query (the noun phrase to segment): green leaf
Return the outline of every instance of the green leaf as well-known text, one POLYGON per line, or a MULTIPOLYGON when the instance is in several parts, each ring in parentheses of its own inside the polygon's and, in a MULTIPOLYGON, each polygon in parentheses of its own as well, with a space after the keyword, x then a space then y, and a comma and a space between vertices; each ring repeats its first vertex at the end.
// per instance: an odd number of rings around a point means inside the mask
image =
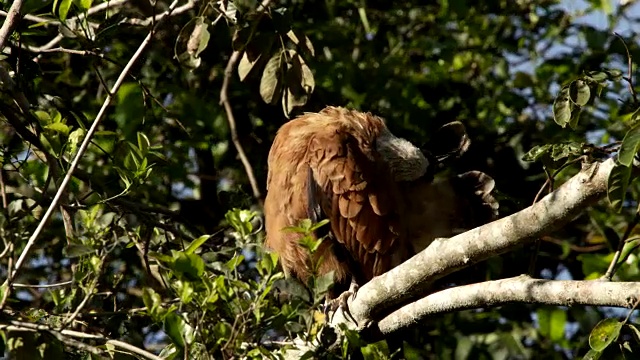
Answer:
POLYGON ((552 160, 557 161, 569 157, 582 155, 583 144, 574 142, 569 143, 555 144, 552 147, 551 156, 552 160))
POLYGON ((175 271, 179 273, 187 276, 187 278, 194 280, 199 279, 203 275, 204 271, 205 264, 201 257, 195 254, 186 254, 183 252, 177 252, 177 251, 173 253, 174 261, 174 267, 175 271))
POLYGON ((607 269, 613 257, 613 254, 589 254, 587 253, 578 255, 577 258, 581 263, 582 272, 586 275, 586 279, 592 279, 597 278, 603 275, 607 269))
POLYGON ((571 83, 570 88, 570 95, 571 99, 576 105, 580 106, 584 106, 589 102, 591 95, 590 89, 588 85, 585 81, 581 80, 576 80, 571 83))
POLYGON ((184 348, 188 344, 190 344, 193 340, 193 330, 189 324, 185 322, 183 318, 178 315, 174 313, 171 313, 166 316, 163 325, 165 333, 169 336, 174 344, 180 348, 184 348))
POLYGON ((334 283, 334 271, 331 271, 323 275, 317 277, 315 281, 315 290, 317 294, 325 294, 331 287, 334 283))
POLYGON ((601 358, 602 352, 591 349, 584 355, 583 360, 597 360, 601 358))
POLYGON ((137 136, 137 141, 138 145, 139 153, 141 157, 145 156, 148 152, 148 148, 150 147, 150 142, 148 138, 144 133, 138 131, 137 136))
POLYGON ((550 336, 551 340, 555 342, 559 342, 564 339, 564 334, 567 317, 566 311, 561 309, 555 309, 551 312, 550 323, 550 336))
POLYGON ((267 104, 274 104, 279 97, 282 91, 283 59, 283 52, 278 52, 272 56, 265 66, 261 79, 259 91, 262 98, 267 104))
POLYGON ((600 83, 604 82, 608 80, 615 81, 622 79, 622 71, 615 69, 612 70, 593 71, 587 72, 587 77, 595 81, 600 83))
POLYGON ((142 293, 142 298, 148 313, 152 318, 156 319, 160 314, 161 305, 162 301, 161 296, 152 289, 145 287, 142 293))
POLYGON ((92 0, 73 0, 73 2, 81 11, 85 11, 91 8, 92 2, 92 0))
POLYGON ((561 309, 555 308, 545 308, 537 310, 537 313, 539 325, 539 333, 557 343, 564 339, 564 333, 566 321, 566 312, 561 309))
POLYGON ((616 164, 609 175, 607 186, 607 195, 612 208, 617 212, 620 212, 624 202, 631 175, 632 168, 620 164, 616 164))
POLYGON ((244 261, 244 256, 242 255, 237 255, 230 259, 225 265, 229 270, 233 270, 244 261))
POLYGON ((212 236, 209 235, 204 235, 192 241, 190 245, 183 251, 187 254, 192 254, 203 244, 212 236))
POLYGON ((627 166, 631 166, 634 158, 640 149, 640 124, 630 129, 625 135, 618 153, 618 163, 627 166))
POLYGON ((545 145, 541 145, 543 146, 538 145, 534 147, 524 155, 523 154, 522 160, 525 161, 529 162, 533 162, 537 160, 542 156, 543 156, 553 149, 551 144, 547 144, 545 145))
POLYGON ((92 254, 96 252, 96 250, 88 246, 82 244, 78 244, 70 243, 64 249, 63 253, 66 257, 71 258, 75 258, 80 257, 84 255, 92 254))
POLYGON ((553 107, 554 121, 559 125, 564 128, 570 122, 571 118, 571 104, 569 96, 569 92, 568 88, 564 88, 557 97, 554 102, 553 107))
POLYGON ((77 128, 76 130, 72 131, 68 138, 68 152, 73 155, 83 140, 86 133, 86 130, 85 130, 81 128, 77 128))
POLYGON ((602 320, 594 327, 589 336, 589 344, 591 348, 596 351, 601 352, 607 348, 610 344, 618 339, 623 323, 615 319, 611 318, 607 318, 602 320))
POLYGON ((54 131, 66 136, 67 135, 69 134, 70 128, 70 127, 65 124, 61 122, 55 122, 45 126, 46 129, 54 131))
POLYGON ((53 5, 53 13, 58 16, 58 17, 61 21, 65 21, 67 17, 67 15, 72 3, 72 0, 54 0, 53 5))

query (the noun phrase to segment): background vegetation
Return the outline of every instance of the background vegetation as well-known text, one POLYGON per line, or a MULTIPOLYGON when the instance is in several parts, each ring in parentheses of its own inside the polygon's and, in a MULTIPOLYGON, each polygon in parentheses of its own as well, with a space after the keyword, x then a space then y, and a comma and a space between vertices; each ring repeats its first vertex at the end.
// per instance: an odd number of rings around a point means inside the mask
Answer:
MULTIPOLYGON (((575 159, 591 144, 600 147, 620 141, 637 120, 633 59, 640 57, 638 42, 639 11, 633 2, 592 1, 567 5, 558 1, 485 1, 480 4, 464 1, 311 1, 185 1, 172 4, 164 0, 26 0, 22 15, 1 54, 0 133, 0 239, 0 277, 8 280, 2 287, 0 326, 4 349, 17 359, 114 357, 119 358, 257 358, 277 356, 297 336, 313 336, 322 330, 323 318, 315 311, 329 282, 318 278, 310 295, 283 279, 275 256, 263 252, 260 202, 265 190, 267 153, 278 126, 304 111, 318 111, 327 105, 346 106, 382 115, 394 133, 420 145, 428 144, 430 134, 447 121, 463 120, 472 141, 471 149, 449 171, 482 170, 496 180, 502 216, 532 204, 533 200, 580 169, 575 159), (96 118, 100 121, 49 221, 37 229, 96 118), (151 31, 151 41, 139 56, 135 52, 151 31), (551 144, 565 145, 542 148, 524 157, 531 148, 551 144), (116 92, 111 92, 120 74, 126 75, 116 92), (596 17, 604 27, 583 20, 596 17), (154 16, 171 9, 169 17, 154 16)), ((584 356, 590 350, 589 333, 603 317, 627 317, 627 311, 590 307, 566 308, 516 304, 494 309, 466 311, 434 317, 406 340, 404 356, 465 359, 571 358, 584 356)), ((605 201, 586 212, 569 226, 541 240, 535 263, 531 246, 491 260, 455 275, 449 282, 463 284, 532 272, 533 277, 591 279, 604 275, 620 242, 636 237, 638 183, 632 182, 627 200, 617 202, 618 212, 605 201)), ((331 357, 359 351, 368 358, 385 358, 390 351, 384 342, 367 346, 353 334, 331 357)), ((630 246, 615 276, 617 280, 638 281, 638 258, 630 246)), ((632 349, 638 332, 628 325, 609 349, 632 349)), ((331 356, 321 348, 313 357, 331 356)), ((7 12, 13 1, 3 1, 2 8, 7 12)), ((321 335, 329 343, 331 333, 321 335)))

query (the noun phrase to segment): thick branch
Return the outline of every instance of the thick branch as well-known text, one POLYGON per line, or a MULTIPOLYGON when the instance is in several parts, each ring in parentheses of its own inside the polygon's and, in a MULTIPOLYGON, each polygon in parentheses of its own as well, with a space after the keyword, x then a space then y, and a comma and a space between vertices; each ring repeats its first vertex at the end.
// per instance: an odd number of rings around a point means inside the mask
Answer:
POLYGON ((513 303, 529 303, 562 306, 588 305, 595 306, 609 306, 631 308, 640 297, 640 282, 574 281, 562 281, 538 279, 534 279, 526 275, 522 275, 517 277, 456 287, 434 293, 393 312, 378 322, 376 331, 382 334, 388 334, 399 329, 418 323, 429 316, 463 310, 498 306, 513 303))
MULTIPOLYGON (((424 250, 402 264, 379 277, 375 278, 360 288, 356 297, 350 304, 350 310, 360 325, 366 323, 403 302, 407 302, 421 293, 434 281, 458 270, 503 253, 534 240, 561 227, 572 220, 582 211, 603 197, 606 192, 608 177, 615 163, 611 159, 604 162, 591 165, 576 175, 555 191, 546 196, 539 202, 517 213, 469 231, 449 239, 438 239, 424 250)), ((334 318, 333 323, 345 322, 344 317, 339 310, 334 318)))

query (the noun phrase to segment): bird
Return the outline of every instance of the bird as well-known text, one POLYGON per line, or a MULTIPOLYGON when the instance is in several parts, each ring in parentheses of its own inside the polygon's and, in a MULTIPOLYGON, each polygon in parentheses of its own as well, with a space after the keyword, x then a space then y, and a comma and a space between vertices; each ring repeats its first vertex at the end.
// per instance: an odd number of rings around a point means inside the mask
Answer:
POLYGON ((443 154, 424 152, 410 142, 392 134, 383 118, 369 113, 341 107, 328 106, 317 113, 306 113, 282 125, 276 134, 268 155, 267 191, 264 203, 265 247, 276 252, 286 277, 294 277, 306 284, 313 271, 310 266, 311 260, 320 262, 317 276, 333 272, 334 285, 325 295, 332 308, 346 305, 346 297, 355 295, 360 286, 396 266, 427 246, 437 237, 446 237, 494 217, 497 208, 495 199, 490 194, 494 186, 493 179, 479 171, 433 179, 439 164, 449 157, 466 151, 470 143, 460 122, 445 127, 446 132, 460 134, 457 146, 443 154), (329 223, 324 230, 315 230, 314 237, 324 238, 313 255, 299 243, 304 234, 286 230, 305 219, 317 222, 327 219, 329 223))

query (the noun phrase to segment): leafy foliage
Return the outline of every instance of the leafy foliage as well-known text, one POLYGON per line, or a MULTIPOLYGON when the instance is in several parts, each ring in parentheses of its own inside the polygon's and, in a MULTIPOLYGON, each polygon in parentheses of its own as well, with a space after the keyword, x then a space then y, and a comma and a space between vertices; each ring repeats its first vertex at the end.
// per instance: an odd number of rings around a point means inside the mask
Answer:
MULTIPOLYGON (((0 196, 0 274, 8 279, 55 196, 97 117, 101 118, 58 203, 14 277, 0 289, 2 346, 16 358, 133 357, 117 340, 166 358, 276 358, 297 345, 293 340, 319 338, 323 346, 306 358, 348 357, 357 351, 368 359, 388 358, 397 349, 384 341, 370 344, 349 330, 339 349, 328 348, 337 335, 325 327, 321 305, 332 282, 332 274, 300 284, 283 276, 276 256, 261 247, 264 234, 258 200, 248 195, 251 180, 237 156, 236 143, 241 143, 259 184, 265 184, 267 152, 278 126, 304 111, 318 111, 326 105, 341 105, 381 114, 393 132, 421 145, 442 125, 456 119, 463 121, 474 144, 450 170, 458 173, 477 168, 495 177, 504 216, 531 204, 544 184, 552 188, 577 171, 579 164, 614 156, 618 162, 609 180, 609 203, 599 203, 562 230, 542 240, 534 275, 549 278, 597 279, 606 275, 613 262, 615 280, 638 281, 638 184, 633 166, 640 146, 635 59, 639 59, 637 5, 590 0, 577 12, 558 1, 491 1, 472 5, 467 2, 328 2, 182 1, 160 25, 157 15, 169 10, 170 2, 60 0, 46 1, 26 0, 23 15, 0 58, 0 196), (113 95, 109 90, 153 27, 152 40, 113 95), (605 28, 583 21, 582 15, 607 18, 605 28), (219 100, 224 89, 235 123, 219 100), (102 108, 109 95, 114 101, 102 108)), ((607 308, 511 306, 441 315, 402 334, 404 357, 473 359, 601 357, 637 354, 640 337, 634 317, 607 308)), ((530 248, 492 259, 446 280, 453 285, 526 273, 530 248)), ((305 234, 301 244, 313 253, 321 242, 308 235, 320 224, 303 222, 290 230, 305 234)), ((7 12, 12 1, 0 5, 7 12)))

